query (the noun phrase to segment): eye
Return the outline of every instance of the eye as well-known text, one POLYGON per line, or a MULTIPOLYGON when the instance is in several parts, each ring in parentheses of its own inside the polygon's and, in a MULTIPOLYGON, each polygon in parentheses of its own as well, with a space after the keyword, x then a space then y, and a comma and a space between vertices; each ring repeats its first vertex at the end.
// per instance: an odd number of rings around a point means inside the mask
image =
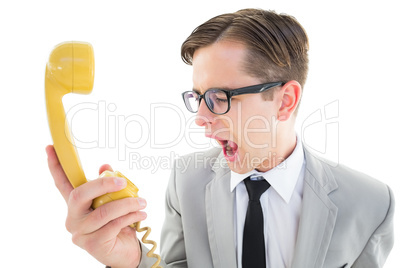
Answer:
POLYGON ((227 96, 223 91, 217 90, 212 92, 211 93, 211 97, 212 97, 214 102, 226 103, 228 101, 227 96))
POLYGON ((216 98, 216 100, 214 101, 225 103, 227 102, 227 99, 216 98))

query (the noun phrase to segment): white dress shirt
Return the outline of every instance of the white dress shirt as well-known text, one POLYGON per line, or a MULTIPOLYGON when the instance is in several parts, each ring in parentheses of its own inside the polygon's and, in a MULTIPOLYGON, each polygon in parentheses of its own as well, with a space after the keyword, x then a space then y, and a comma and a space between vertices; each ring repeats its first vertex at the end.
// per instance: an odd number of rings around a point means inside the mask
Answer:
POLYGON ((235 213, 234 217, 236 237, 237 261, 237 268, 242 268, 242 249, 244 225, 249 198, 245 185, 243 180, 252 174, 256 173, 262 176, 269 182, 271 186, 267 191, 263 193, 260 199, 263 212, 264 222, 264 233, 266 253, 266 267, 275 268, 290 267, 292 262, 295 248, 300 216, 302 201, 303 184, 305 167, 304 152, 298 135, 297 137, 297 144, 292 154, 279 165, 265 173, 261 173, 255 170, 245 174, 239 174, 231 171, 231 191, 235 190, 235 213))

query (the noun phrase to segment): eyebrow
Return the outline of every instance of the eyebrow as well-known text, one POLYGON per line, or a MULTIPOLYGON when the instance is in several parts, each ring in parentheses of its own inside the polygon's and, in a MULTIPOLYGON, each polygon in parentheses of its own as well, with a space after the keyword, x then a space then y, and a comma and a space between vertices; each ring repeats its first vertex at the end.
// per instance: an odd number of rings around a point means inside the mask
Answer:
MULTIPOLYGON (((213 89, 224 90, 231 91, 229 90, 233 90, 236 88, 224 87, 210 87, 212 88, 208 88, 205 92, 204 90, 204 93, 209 90, 213 89)), ((197 93, 197 94, 202 95, 200 90, 194 88, 191 90, 197 93)))

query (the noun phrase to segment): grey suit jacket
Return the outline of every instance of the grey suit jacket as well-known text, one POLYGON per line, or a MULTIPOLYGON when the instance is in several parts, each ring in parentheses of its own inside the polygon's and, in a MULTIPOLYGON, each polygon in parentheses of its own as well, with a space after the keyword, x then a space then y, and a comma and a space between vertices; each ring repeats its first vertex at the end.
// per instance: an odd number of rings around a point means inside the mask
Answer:
MULTIPOLYGON (((388 186, 363 174, 341 165, 335 167, 323 159, 319 158, 304 148, 306 161, 302 206, 295 252, 291 268, 336 267, 359 267, 363 268, 382 267, 393 245, 393 229, 394 197, 388 186)), ((220 149, 215 148, 206 152, 188 155, 176 161, 168 186, 166 196, 166 212, 161 241, 162 267, 183 267, 200 268, 217 267, 228 268, 237 267, 235 244, 234 215, 234 192, 230 192, 230 171, 220 149)), ((147 250, 144 248, 140 267, 151 267, 156 259, 146 257, 147 250)))

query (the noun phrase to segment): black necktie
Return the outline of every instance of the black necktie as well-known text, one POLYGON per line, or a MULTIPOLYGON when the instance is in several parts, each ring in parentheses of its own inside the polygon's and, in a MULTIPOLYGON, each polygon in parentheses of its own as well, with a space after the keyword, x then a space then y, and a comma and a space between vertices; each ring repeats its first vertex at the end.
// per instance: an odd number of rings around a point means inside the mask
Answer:
POLYGON ((263 215, 260 200, 261 195, 271 186, 265 179, 259 180, 250 180, 249 176, 244 181, 249 196, 249 200, 244 228, 243 239, 242 264, 242 268, 266 268, 266 255, 265 248, 263 215))

